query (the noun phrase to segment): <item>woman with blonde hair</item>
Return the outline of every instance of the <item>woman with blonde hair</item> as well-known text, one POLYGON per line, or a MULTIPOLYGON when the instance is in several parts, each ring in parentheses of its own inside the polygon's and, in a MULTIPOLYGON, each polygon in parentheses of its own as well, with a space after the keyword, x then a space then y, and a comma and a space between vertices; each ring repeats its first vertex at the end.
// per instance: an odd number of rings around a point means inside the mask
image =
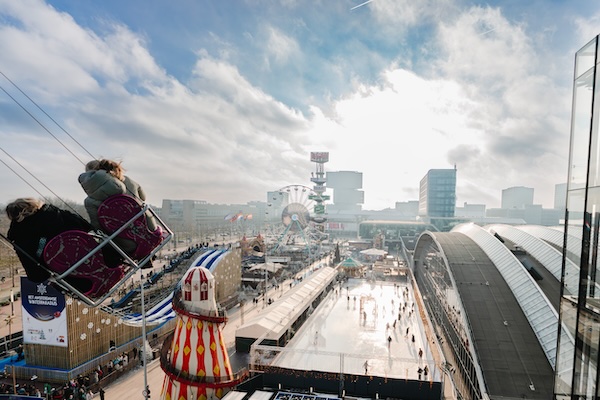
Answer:
MULTIPOLYGON (((67 210, 63 210, 34 198, 18 198, 6 206, 6 214, 11 222, 7 237, 13 244, 18 257, 26 272, 28 279, 37 283, 42 282, 50 277, 50 273, 44 268, 48 268, 43 259, 43 253, 46 243, 61 233, 70 230, 80 230, 86 232, 92 229, 89 223, 78 215, 67 210)), ((85 287, 86 283, 78 278, 68 278, 74 286, 85 287)))

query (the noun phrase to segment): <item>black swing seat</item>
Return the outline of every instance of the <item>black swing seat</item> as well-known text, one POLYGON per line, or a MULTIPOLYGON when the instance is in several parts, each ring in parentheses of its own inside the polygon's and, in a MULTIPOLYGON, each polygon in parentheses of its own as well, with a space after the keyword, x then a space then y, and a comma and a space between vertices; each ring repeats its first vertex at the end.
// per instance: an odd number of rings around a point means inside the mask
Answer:
POLYGON ((93 252, 98 246, 98 242, 91 235, 86 232, 75 230, 63 232, 49 241, 44 247, 43 258, 50 271, 55 275, 54 279, 58 285, 87 302, 101 298, 105 295, 124 278, 124 266, 120 265, 110 269, 106 264, 101 250, 93 252))
POLYGON ((164 224, 152 209, 128 195, 116 195, 105 200, 98 209, 98 217, 104 232, 99 234, 73 230, 63 232, 49 241, 44 248, 43 257, 54 282, 67 292, 93 307, 100 305, 110 296, 140 268, 150 260, 170 239, 173 235, 169 228, 164 224), (122 262, 112 262, 108 265, 104 255, 106 250, 118 253, 122 262), (135 243, 135 250, 126 253, 119 245, 119 238, 135 243), (157 227, 152 232, 148 227, 147 218, 152 218, 157 227))
POLYGON ((150 255, 165 239, 162 227, 158 224, 152 232, 148 226, 148 218, 155 219, 150 208, 144 207, 136 198, 124 194, 111 196, 102 203, 98 209, 98 219, 103 231, 110 235, 118 231, 117 238, 126 239, 135 243, 135 249, 127 254, 134 260, 141 260, 150 255))

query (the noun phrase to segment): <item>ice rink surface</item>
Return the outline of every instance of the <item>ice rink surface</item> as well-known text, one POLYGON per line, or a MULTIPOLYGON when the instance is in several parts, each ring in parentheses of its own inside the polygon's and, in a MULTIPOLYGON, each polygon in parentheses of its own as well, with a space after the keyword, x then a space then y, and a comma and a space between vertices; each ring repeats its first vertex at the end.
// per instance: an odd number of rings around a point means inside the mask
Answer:
POLYGON ((297 369, 372 375, 403 379, 419 379, 419 368, 424 370, 426 365, 429 372, 427 376, 421 375, 423 380, 441 380, 440 375, 435 366, 411 288, 401 283, 383 282, 371 283, 364 280, 352 279, 331 291, 274 361, 273 365, 281 367, 297 369))

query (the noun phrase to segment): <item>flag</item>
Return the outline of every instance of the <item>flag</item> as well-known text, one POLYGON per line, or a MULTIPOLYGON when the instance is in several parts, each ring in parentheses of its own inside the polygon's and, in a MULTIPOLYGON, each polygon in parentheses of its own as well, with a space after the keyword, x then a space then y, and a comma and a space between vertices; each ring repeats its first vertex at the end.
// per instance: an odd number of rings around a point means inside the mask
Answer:
POLYGON ((237 215, 234 213, 228 213, 224 218, 224 220, 230 221, 234 220, 232 219, 237 215))

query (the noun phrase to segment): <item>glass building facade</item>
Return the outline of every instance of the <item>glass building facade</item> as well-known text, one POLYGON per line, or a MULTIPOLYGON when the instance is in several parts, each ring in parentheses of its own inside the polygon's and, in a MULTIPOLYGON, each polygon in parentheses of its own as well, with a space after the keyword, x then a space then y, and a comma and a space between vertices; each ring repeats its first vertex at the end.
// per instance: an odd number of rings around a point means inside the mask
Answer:
POLYGON ((432 169, 423 177, 420 183, 419 204, 419 215, 430 217, 454 217, 456 204, 456 169, 432 169))
POLYGON ((554 389, 555 399, 596 399, 600 397, 598 368, 600 337, 600 287, 598 283, 598 243, 600 227, 600 138, 598 132, 598 124, 600 116, 600 97, 598 97, 600 85, 598 65, 598 36, 576 53, 574 81, 567 194, 564 249, 580 246, 580 256, 576 264, 564 262, 569 254, 563 249, 563 263, 559 329, 567 334, 559 335, 554 389), (578 276, 579 287, 570 287, 564 284, 565 277, 578 276), (568 243, 574 241, 581 243, 568 243))

